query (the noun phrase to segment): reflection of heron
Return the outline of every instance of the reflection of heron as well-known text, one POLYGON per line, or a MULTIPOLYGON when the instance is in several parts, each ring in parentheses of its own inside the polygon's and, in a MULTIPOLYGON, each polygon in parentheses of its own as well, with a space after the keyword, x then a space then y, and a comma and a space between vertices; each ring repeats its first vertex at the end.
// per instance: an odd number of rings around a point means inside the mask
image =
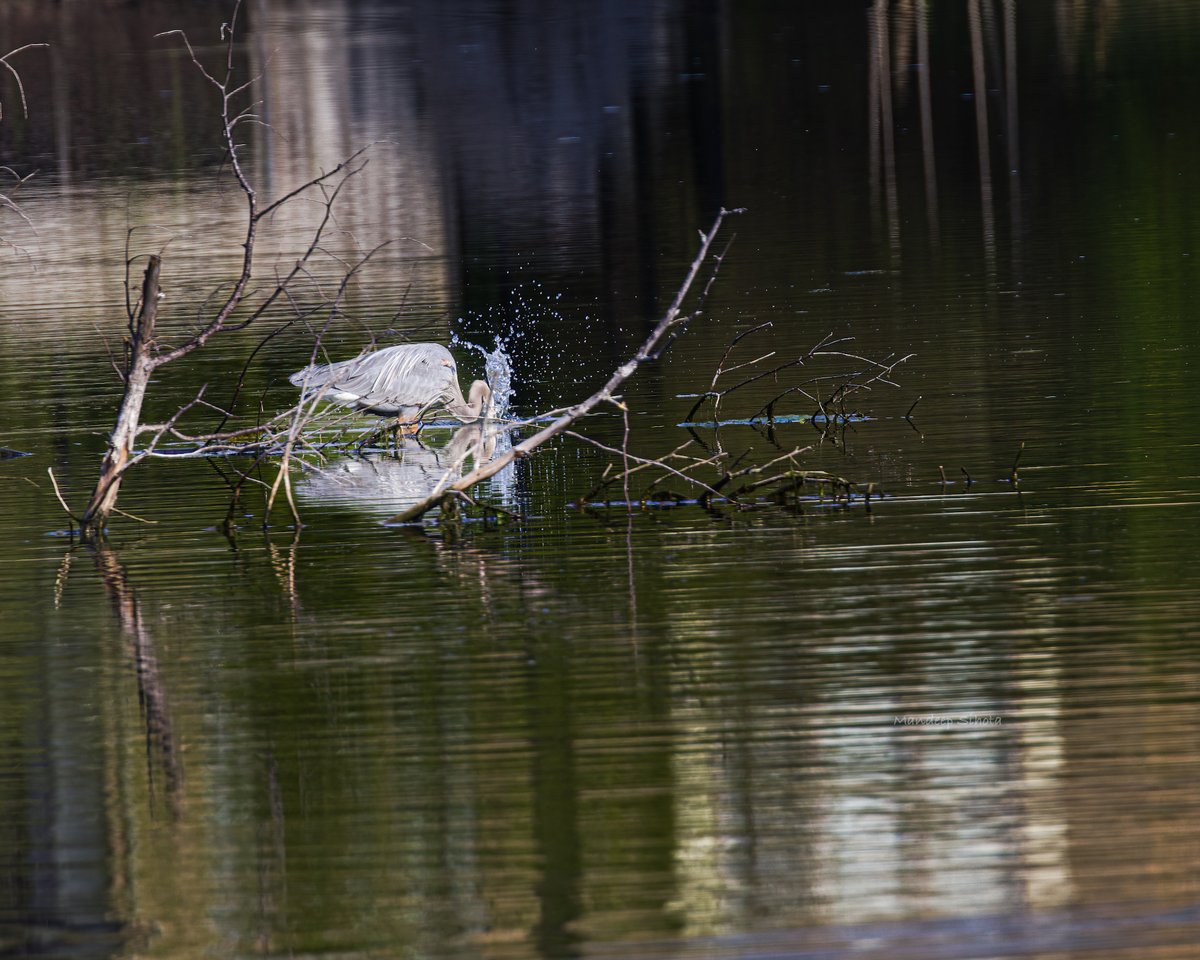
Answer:
POLYGON ((326 365, 309 366, 291 375, 290 382, 308 395, 320 393, 322 398, 363 411, 385 416, 397 416, 401 423, 412 423, 425 411, 440 406, 457 419, 470 422, 479 418, 492 395, 488 384, 481 380, 474 381, 469 388, 469 401, 464 400, 459 384, 454 358, 446 347, 432 343, 414 343, 395 346, 349 360, 326 365))
POLYGON ((391 514, 404 506, 422 499, 462 476, 468 458, 477 466, 487 463, 494 454, 497 441, 497 431, 480 423, 458 428, 446 445, 440 448, 422 444, 406 445, 398 457, 352 457, 338 460, 306 476, 299 484, 298 491, 302 498, 312 500, 352 502, 391 514))

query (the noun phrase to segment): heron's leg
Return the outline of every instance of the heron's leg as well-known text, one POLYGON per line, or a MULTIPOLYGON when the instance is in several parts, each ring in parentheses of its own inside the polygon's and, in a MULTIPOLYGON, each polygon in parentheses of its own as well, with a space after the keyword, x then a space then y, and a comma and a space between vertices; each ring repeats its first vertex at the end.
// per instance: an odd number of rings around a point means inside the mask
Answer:
POLYGON ((412 421, 408 421, 398 418, 396 424, 398 437, 401 433, 405 436, 414 436, 419 433, 422 425, 419 420, 412 421))

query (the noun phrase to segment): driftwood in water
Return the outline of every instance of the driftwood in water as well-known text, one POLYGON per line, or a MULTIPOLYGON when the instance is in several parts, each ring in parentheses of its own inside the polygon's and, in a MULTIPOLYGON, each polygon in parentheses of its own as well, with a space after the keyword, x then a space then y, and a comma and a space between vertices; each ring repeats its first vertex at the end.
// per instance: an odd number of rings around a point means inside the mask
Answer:
MULTIPOLYGON (((627 507, 634 505, 628 478, 647 469, 661 474, 646 487, 651 498, 660 493, 673 503, 683 499, 658 489, 661 482, 672 477, 694 489, 702 506, 719 500, 742 507, 742 496, 784 498, 809 485, 850 501, 852 489, 860 486, 824 471, 805 469, 798 460, 812 445, 784 449, 767 461, 740 466, 750 447, 731 463, 719 443, 699 456, 683 454, 691 441, 658 458, 636 457, 629 452, 629 412, 617 392, 645 361, 658 358, 699 312, 698 307, 684 313, 683 306, 706 259, 714 258, 714 271, 701 295, 702 301, 724 256, 712 254, 712 244, 727 215, 742 211, 722 209, 707 233, 701 233, 701 245, 669 309, 632 358, 617 369, 599 391, 561 412, 547 425, 500 456, 460 477, 449 472, 435 490, 388 521, 399 524, 415 522, 437 507, 452 515, 471 487, 487 479, 556 436, 568 435, 621 459, 624 469, 613 472, 611 462, 593 489, 575 502, 581 507, 607 486, 621 482, 627 507), (607 402, 620 407, 625 421, 625 438, 619 450, 569 428, 607 402)), ((810 423, 822 418, 821 437, 837 443, 829 428, 838 423, 844 428, 854 416, 845 410, 845 398, 880 383, 895 386, 890 377, 894 369, 912 355, 877 360, 836 349, 853 339, 828 334, 803 354, 789 354, 764 371, 759 365, 777 355, 773 349, 748 361, 729 364, 732 353, 742 340, 772 326, 765 322, 736 335, 718 363, 707 389, 700 395, 688 414, 689 421, 707 400, 713 402, 714 427, 720 428, 721 400, 744 387, 765 382, 779 384, 780 374, 819 359, 851 360, 857 365, 854 371, 815 375, 778 391, 754 417, 738 422, 774 428, 774 405, 792 393, 805 398, 817 408, 810 423), (718 389, 718 383, 728 374, 752 367, 759 368, 736 384, 718 389), (836 385, 827 396, 824 392, 830 382, 836 385)))
POLYGON ((156 365, 152 350, 159 297, 160 256, 151 255, 144 277, 141 301, 135 323, 131 323, 128 357, 124 374, 125 388, 116 424, 110 438, 95 490, 81 520, 81 530, 85 539, 94 539, 102 535, 108 519, 115 507, 123 474, 129 463, 138 430, 141 411, 149 379, 156 365))

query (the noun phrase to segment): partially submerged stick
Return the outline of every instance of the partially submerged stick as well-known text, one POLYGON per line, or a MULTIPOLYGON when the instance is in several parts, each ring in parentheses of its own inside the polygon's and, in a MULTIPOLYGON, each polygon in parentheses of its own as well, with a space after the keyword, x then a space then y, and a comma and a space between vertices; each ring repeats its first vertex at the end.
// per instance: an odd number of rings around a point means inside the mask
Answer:
POLYGON ((513 447, 501 456, 468 474, 449 486, 433 493, 391 518, 390 523, 406 523, 418 520, 440 504, 499 472, 516 460, 528 456, 541 445, 563 432, 602 403, 612 400, 623 383, 637 371, 641 364, 654 355, 657 349, 676 327, 692 318, 692 314, 683 314, 682 306, 703 264, 708 257, 714 239, 726 217, 742 210, 721 208, 709 232, 701 234, 702 243, 670 307, 634 356, 619 367, 602 387, 588 398, 572 407, 546 427, 513 447))

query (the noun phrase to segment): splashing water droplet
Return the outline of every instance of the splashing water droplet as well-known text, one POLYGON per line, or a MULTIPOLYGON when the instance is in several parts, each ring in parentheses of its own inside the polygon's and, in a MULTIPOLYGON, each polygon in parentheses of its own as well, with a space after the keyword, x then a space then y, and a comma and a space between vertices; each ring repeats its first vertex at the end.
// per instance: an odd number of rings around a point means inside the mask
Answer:
POLYGON ((493 390, 493 415, 503 419, 508 416, 513 393, 511 360, 506 349, 506 345, 501 337, 496 335, 494 350, 484 353, 486 377, 493 390))

